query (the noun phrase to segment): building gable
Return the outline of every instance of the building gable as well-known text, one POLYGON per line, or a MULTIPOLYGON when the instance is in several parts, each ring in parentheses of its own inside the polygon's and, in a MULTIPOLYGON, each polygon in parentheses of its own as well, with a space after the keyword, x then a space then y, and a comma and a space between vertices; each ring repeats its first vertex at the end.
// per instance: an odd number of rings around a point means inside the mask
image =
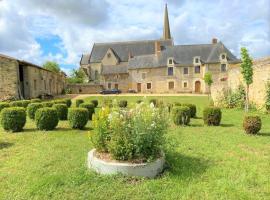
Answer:
POLYGON ((120 60, 117 54, 110 48, 109 48, 103 58, 101 62, 104 65, 115 65, 119 64, 120 60))

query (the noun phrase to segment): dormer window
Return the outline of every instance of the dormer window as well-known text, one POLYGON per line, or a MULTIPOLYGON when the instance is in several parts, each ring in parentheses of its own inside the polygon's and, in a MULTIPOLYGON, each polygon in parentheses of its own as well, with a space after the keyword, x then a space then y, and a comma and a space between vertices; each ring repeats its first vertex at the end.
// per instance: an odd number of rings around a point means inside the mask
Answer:
POLYGON ((168 61, 168 65, 173 65, 174 63, 174 59, 173 58, 169 58, 168 61))
POLYGON ((220 59, 222 60, 226 60, 227 58, 226 54, 224 53, 220 55, 220 59))
POLYGON ((194 64, 199 64, 200 62, 200 57, 194 57, 194 61, 193 59, 194 64))

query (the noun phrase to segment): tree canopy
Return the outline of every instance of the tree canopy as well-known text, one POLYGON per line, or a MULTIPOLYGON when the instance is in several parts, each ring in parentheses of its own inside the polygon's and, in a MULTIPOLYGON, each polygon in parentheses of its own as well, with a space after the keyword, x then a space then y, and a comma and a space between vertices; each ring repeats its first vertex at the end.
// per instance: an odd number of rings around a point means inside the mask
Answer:
POLYGON ((43 64, 43 68, 44 68, 51 71, 58 73, 60 72, 60 68, 59 64, 53 61, 48 61, 43 64))
POLYGON ((86 78, 86 74, 84 72, 81 68, 77 69, 73 69, 70 77, 67 79, 69 83, 84 83, 86 78))

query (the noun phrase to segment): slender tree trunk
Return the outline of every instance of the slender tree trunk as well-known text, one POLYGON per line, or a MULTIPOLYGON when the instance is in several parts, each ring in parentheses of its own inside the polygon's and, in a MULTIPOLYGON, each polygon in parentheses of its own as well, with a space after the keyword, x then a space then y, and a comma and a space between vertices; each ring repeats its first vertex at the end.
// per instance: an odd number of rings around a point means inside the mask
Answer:
POLYGON ((248 112, 249 110, 249 85, 247 85, 246 94, 246 99, 245 103, 246 101, 245 106, 245 111, 248 112))

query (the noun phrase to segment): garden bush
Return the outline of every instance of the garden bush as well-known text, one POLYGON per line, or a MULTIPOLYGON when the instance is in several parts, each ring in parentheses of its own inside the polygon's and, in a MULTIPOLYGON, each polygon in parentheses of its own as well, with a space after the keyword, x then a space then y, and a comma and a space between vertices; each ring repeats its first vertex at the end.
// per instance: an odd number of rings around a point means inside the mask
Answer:
POLYGON ((245 116, 244 119, 243 123, 243 127, 246 133, 249 134, 256 134, 260 131, 262 124, 261 118, 258 116, 245 116))
POLYGON ((245 99, 246 95, 244 86, 243 85, 239 85, 236 90, 231 90, 231 89, 223 91, 222 90, 221 98, 219 100, 219 104, 224 107, 227 108, 244 108, 245 103, 245 99))
POLYGON ((128 104, 129 103, 125 100, 120 100, 118 104, 119 107, 122 108, 126 108, 128 104))
POLYGON ((98 100, 91 100, 91 103, 94 104, 95 108, 98 106, 98 100))
POLYGON ((195 118, 196 116, 197 108, 196 110, 196 105, 192 104, 182 104, 182 106, 186 106, 190 108, 190 116, 191 118, 195 118))
POLYGON ((40 103, 44 106, 42 107, 51 107, 55 104, 54 103, 53 101, 49 101, 48 102, 44 102, 40 103))
POLYGON ((81 105, 80 103, 80 108, 86 108, 88 110, 89 114, 89 119, 92 120, 92 117, 95 111, 95 107, 94 104, 90 103, 82 103, 81 105))
POLYGON ((113 106, 113 102, 112 99, 106 98, 103 100, 102 106, 105 107, 112 107, 113 106))
POLYGON ((172 111, 173 119, 174 123, 177 125, 188 125, 190 122, 191 112, 189 107, 185 106, 175 106, 172 111))
POLYGON ((71 127, 71 128, 76 129, 83 129, 86 125, 88 121, 89 117, 89 113, 87 109, 85 108, 70 108, 68 111, 68 120, 71 127))
POLYGON ((1 110, 5 108, 10 107, 9 103, 5 102, 0 102, 0 113, 1 111, 1 110))
POLYGON ((221 121, 222 115, 221 109, 216 107, 208 107, 203 110, 203 117, 204 123, 208 125, 209 126, 219 126, 221 121))
POLYGON ((10 102, 10 107, 22 107, 26 108, 30 102, 30 100, 17 100, 19 101, 14 101, 10 102))
POLYGON ((78 107, 80 106, 80 104, 84 103, 84 100, 82 99, 76 99, 75 103, 77 108, 78 107))
POLYGON ((43 105, 40 103, 30 103, 27 108, 27 114, 30 119, 35 119, 35 114, 38 109, 43 108, 43 105))
POLYGON ((69 98, 65 98, 67 99, 64 99, 66 103, 67 107, 71 107, 72 103, 72 100, 69 98))
POLYGON ((35 121, 37 128, 37 129, 41 130, 45 130, 46 131, 55 129, 58 124, 59 121, 56 109, 52 108, 41 108, 37 110, 35 114, 35 121))
POLYGON ((143 102, 143 100, 137 100, 136 103, 139 104, 143 102))
POLYGON ((1 126, 7 131, 18 132, 22 131, 24 126, 25 126, 26 120, 26 115, 25 108, 19 107, 11 107, 9 108, 4 108, 1 112, 1 126))
POLYGON ((114 107, 111 112, 108 107, 102 109, 95 115, 93 120, 94 132, 92 139, 95 148, 99 151, 109 152, 113 159, 122 160, 133 160, 148 161, 159 157, 165 142, 164 134, 166 133, 168 124, 166 119, 168 119, 167 113, 162 109, 157 108, 153 106, 152 107, 147 103, 144 102, 140 104, 137 104, 136 109, 124 110, 118 107, 114 107))
POLYGON ((175 102, 174 105, 175 106, 181 106, 183 105, 179 102, 175 102))
POLYGON ((36 98, 34 99, 29 100, 32 102, 30 103, 41 103, 41 99, 36 98))
POLYGON ((54 104, 66 104, 67 106, 67 101, 64 99, 56 99, 58 100, 54 100, 54 104))
POLYGON ((269 112, 270 112, 270 82, 267 82, 266 87, 266 92, 265 103, 266 111, 269 112))
POLYGON ((69 107, 65 104, 55 104, 54 103, 53 108, 56 109, 59 120, 67 120, 68 108, 69 107))

